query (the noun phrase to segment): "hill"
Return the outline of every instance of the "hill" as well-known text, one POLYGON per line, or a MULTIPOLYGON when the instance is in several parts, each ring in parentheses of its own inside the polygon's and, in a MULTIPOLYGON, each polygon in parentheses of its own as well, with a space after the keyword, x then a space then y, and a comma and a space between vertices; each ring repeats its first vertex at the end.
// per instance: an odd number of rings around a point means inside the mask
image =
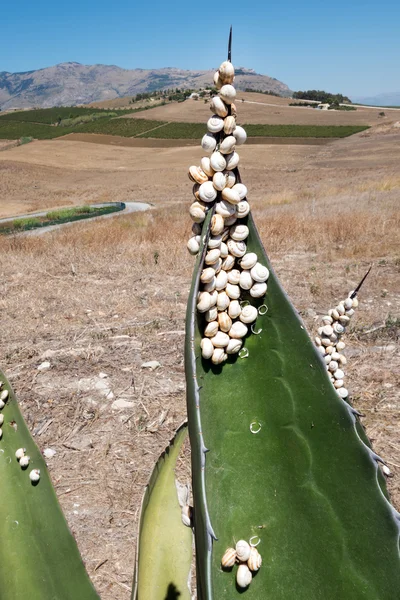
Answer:
POLYGON ((358 102, 364 104, 374 106, 400 106, 400 91, 398 92, 391 92, 379 94, 375 96, 371 97, 357 97, 353 99, 354 102, 358 102))
MULTIPOLYGON (((127 70, 114 65, 83 65, 73 61, 38 70, 19 73, 0 72, 0 108, 4 110, 14 108, 39 107, 43 108, 55 106, 75 105, 107 100, 162 89, 178 88, 183 89, 197 89, 212 85, 214 70, 202 71, 189 71, 170 67, 150 70, 139 69, 127 70)), ((290 96, 291 92, 287 85, 266 75, 257 74, 253 69, 237 68, 235 84, 240 91, 249 88, 264 91, 270 91, 283 96, 290 96)))

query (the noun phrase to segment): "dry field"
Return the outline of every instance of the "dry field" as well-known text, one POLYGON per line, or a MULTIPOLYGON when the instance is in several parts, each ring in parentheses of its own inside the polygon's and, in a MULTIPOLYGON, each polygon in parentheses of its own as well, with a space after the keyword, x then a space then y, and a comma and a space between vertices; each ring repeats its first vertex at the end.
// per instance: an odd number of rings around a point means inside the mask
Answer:
MULTIPOLYGON (((276 97, 257 93, 251 93, 238 91, 236 104, 240 123, 253 124, 279 124, 314 125, 375 125, 383 122, 396 121, 400 120, 400 110, 390 109, 359 108, 355 111, 325 111, 304 107, 290 107, 289 103, 298 101, 285 98, 276 97), (378 116, 381 111, 385 112, 385 117, 378 116)), ((188 100, 181 103, 173 103, 125 116, 120 118, 141 118, 153 120, 185 122, 206 122, 210 116, 209 105, 202 100, 188 100)))
MULTIPOLYGON (((129 600, 140 499, 155 460, 186 415, 183 355, 185 308, 194 260, 184 249, 191 225, 187 213, 192 187, 186 175, 187 167, 201 158, 200 148, 137 149, 56 140, 36 142, 0 153, 0 215, 62 204, 74 204, 103 199, 149 201, 156 206, 151 212, 77 224, 36 238, 18 237, 0 239, 1 309, 2 318, 1 363, 17 392, 23 412, 41 450, 50 447, 58 452, 48 463, 54 484, 93 581, 104 600, 129 600), (141 366, 152 359, 161 364, 154 372, 141 366), (48 370, 37 370, 44 360, 51 364, 48 370)), ((349 388, 376 451, 386 459, 394 475, 388 482, 394 503, 400 509, 399 317, 400 131, 385 127, 322 146, 243 146, 241 172, 264 244, 284 285, 311 332, 317 329, 316 319, 356 285, 372 261, 374 267, 360 295, 360 306, 347 339, 349 388)))

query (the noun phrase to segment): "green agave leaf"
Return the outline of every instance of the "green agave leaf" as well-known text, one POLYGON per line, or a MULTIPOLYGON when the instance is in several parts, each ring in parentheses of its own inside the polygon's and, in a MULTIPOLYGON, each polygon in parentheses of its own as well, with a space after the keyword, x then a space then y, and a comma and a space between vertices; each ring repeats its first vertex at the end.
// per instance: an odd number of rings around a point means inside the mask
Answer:
POLYGON ((215 366, 201 358, 200 341, 204 325, 196 310, 196 299, 211 214, 210 210, 203 228, 203 243, 195 268, 188 306, 185 352, 189 430, 191 438, 198 591, 200 600, 230 600, 244 592, 235 583, 236 566, 231 572, 222 570, 220 562, 225 550, 239 540, 258 536, 263 565, 245 592, 253 600, 289 600, 398 600, 400 593, 399 516, 387 500, 385 484, 378 465, 379 458, 373 453, 351 406, 339 398, 328 378, 324 364, 299 317, 279 283, 260 241, 251 214, 245 221, 251 231, 246 245, 270 271, 267 296, 259 301, 249 297, 253 305, 267 304, 268 312, 257 319, 254 329, 262 332, 246 337, 247 358, 231 358, 222 366, 215 366))
POLYGON ((183 424, 178 430, 174 438, 158 460, 145 491, 142 503, 137 554, 137 559, 132 600, 191 600, 188 584, 192 557, 192 530, 182 523, 181 512, 175 482, 175 469, 180 450, 187 434, 187 424, 183 424))
POLYGON ((4 419, 0 444, 1 517, 0 522, 0 600, 94 600, 99 598, 94 589, 86 572, 75 541, 67 525, 50 480, 46 465, 30 434, 21 414, 15 397, 5 376, 0 371, 0 379, 4 384, 1 389, 9 391, 9 396, 4 407, 0 412, 4 419), (23 471, 16 458, 15 453, 18 448, 25 448, 30 458, 30 465, 23 471), (29 474, 32 469, 40 469, 40 481, 35 485, 30 481, 29 474))

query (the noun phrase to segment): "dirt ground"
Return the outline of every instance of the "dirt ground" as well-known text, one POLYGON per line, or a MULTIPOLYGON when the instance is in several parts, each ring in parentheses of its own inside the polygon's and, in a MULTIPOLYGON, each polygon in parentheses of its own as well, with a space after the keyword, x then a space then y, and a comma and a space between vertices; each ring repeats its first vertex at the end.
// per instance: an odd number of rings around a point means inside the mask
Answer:
MULTIPOLYGON (((319 125, 373 125, 400 120, 400 110, 390 109, 359 108, 355 111, 330 111, 319 110, 307 107, 292 107, 288 104, 294 100, 259 94, 238 91, 236 103, 238 114, 238 124, 278 124, 319 125), (379 116, 379 112, 385 112, 385 117, 379 116)), ((210 116, 210 106, 203 100, 186 100, 185 102, 168 104, 120 118, 140 118, 152 120, 187 122, 206 122, 210 116)))
MULTIPOLYGON (((57 450, 47 462, 61 503, 92 578, 103 600, 128 600, 130 595, 140 500, 155 461, 185 416, 185 391, 183 353, 185 311, 194 261, 185 248, 191 225, 188 214, 192 185, 186 176, 188 165, 200 163, 201 147, 167 148, 131 148, 55 140, 38 142, 0 152, 0 216, 42 208, 104 200, 139 200, 154 203, 152 212, 114 217, 106 222, 84 222, 38 238, 0 238, 1 310, 2 316, 1 363, 18 396, 25 417, 39 447, 57 450), (160 364, 154 371, 142 365, 153 360, 160 364)), ((399 351, 400 287, 399 209, 400 189, 400 129, 382 127, 323 146, 243 146, 240 150, 242 178, 249 190, 249 200, 263 241, 279 276, 310 332, 316 332, 319 317, 354 288, 372 262, 374 267, 360 295, 360 306, 347 335, 348 387, 377 453, 386 459, 394 476, 388 480, 393 503, 400 509, 400 355, 399 351)), ((182 470, 188 462, 186 449, 182 470)))

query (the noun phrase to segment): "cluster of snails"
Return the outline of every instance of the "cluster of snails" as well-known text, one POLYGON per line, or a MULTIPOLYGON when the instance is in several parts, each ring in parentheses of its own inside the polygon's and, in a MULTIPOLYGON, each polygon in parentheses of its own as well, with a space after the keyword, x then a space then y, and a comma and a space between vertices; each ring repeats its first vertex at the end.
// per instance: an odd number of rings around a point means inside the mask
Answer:
POLYGON ((246 588, 250 585, 253 576, 252 573, 258 571, 262 563, 262 558, 256 547, 252 546, 244 540, 239 540, 234 548, 228 548, 225 552, 221 560, 221 564, 224 569, 230 569, 238 562, 238 568, 236 574, 236 581, 239 588, 246 588))
POLYGON ((351 298, 352 292, 350 292, 349 296, 338 304, 335 308, 329 310, 327 315, 322 318, 322 326, 318 328, 318 336, 314 338, 319 351, 323 356, 330 379, 340 397, 344 399, 348 397, 348 391, 344 386, 344 373, 343 368, 346 364, 347 360, 343 353, 346 344, 339 338, 346 332, 346 327, 355 311, 358 306, 358 299, 355 297, 351 298))
POLYGON ((207 122, 208 133, 202 137, 201 146, 210 156, 202 157, 200 166, 190 166, 189 177, 194 183, 193 192, 195 199, 189 210, 193 222, 192 235, 187 244, 190 254, 197 254, 200 248, 202 224, 210 207, 215 209, 210 225, 210 232, 205 259, 205 266, 200 277, 201 286, 196 309, 205 316, 206 325, 201 345, 203 359, 210 359, 215 364, 220 364, 227 360, 229 354, 237 354, 242 347, 243 339, 248 332, 248 326, 254 323, 258 315, 257 309, 249 304, 243 307, 240 301, 243 290, 248 292, 252 298, 262 298, 267 290, 268 269, 260 263, 255 253, 247 253, 246 240, 249 234, 248 226, 242 221, 250 212, 250 206, 246 199, 248 188, 238 180, 235 170, 239 162, 239 155, 234 149, 245 142, 247 137, 245 130, 236 124, 236 108, 233 102, 237 93, 232 84, 234 79, 234 68, 228 60, 221 65, 214 78, 214 82, 220 93, 212 98, 210 105, 213 115, 207 122))
MULTIPOLYGON (((29 465, 30 457, 25 454, 26 450, 25 448, 19 448, 15 453, 16 458, 20 466, 24 471, 29 465)), ((5 382, 0 381, 0 411, 4 408, 9 396, 9 392, 7 389, 1 390, 5 382)), ((40 478, 40 469, 34 469, 29 472, 29 477, 32 483, 37 483, 40 478)), ((3 436, 3 432, 1 428, 4 422, 4 415, 0 412, 0 440, 3 436)))

